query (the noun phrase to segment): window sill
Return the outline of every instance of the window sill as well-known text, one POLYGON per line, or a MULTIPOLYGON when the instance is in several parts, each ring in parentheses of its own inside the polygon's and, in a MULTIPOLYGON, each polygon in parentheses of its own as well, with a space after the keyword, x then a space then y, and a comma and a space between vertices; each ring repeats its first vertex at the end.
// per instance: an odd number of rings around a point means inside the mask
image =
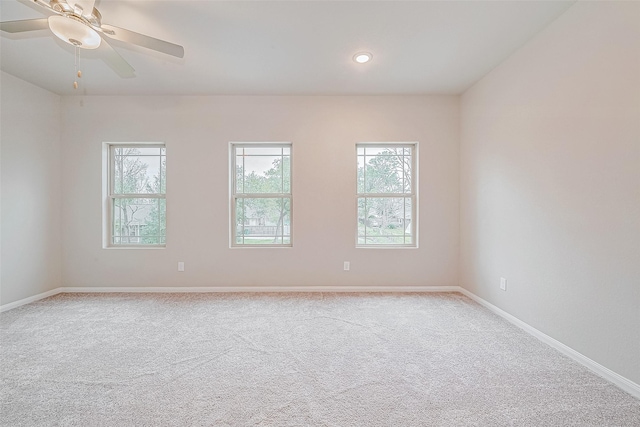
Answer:
POLYGON ((404 246, 384 245, 356 245, 356 249, 409 249, 418 249, 418 246, 404 246))
POLYGON ((103 246, 103 249, 112 250, 159 250, 166 249, 166 245, 164 246, 136 246, 130 245, 132 246, 103 246))
POLYGON ((232 245, 228 248, 233 249, 248 249, 246 248, 253 249, 292 249, 294 245, 232 245))

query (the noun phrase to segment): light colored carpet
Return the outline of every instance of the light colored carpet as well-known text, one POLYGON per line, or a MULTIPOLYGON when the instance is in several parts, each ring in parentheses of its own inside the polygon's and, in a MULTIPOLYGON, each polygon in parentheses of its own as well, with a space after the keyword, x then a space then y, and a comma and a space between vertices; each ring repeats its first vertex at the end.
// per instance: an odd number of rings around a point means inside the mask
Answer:
POLYGON ((1 400, 0 424, 4 426, 520 426, 640 426, 640 401, 627 394, 460 294, 373 294, 62 294, 0 314, 0 370, 1 400))

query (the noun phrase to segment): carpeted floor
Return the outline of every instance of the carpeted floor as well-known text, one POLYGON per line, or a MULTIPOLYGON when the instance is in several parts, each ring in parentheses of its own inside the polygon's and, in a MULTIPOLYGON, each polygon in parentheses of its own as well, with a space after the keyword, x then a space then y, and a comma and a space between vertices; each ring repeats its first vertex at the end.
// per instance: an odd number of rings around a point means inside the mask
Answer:
POLYGON ((62 294, 0 314, 0 426, 487 426, 640 426, 640 401, 627 394, 460 294, 383 294, 286 293, 280 294, 62 294))

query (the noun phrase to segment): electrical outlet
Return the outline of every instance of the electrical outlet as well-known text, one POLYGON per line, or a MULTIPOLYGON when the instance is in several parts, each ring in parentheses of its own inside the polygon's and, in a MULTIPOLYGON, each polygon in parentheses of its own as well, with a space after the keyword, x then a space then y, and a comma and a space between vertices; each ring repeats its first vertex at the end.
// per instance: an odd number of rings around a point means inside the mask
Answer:
POLYGON ((184 272, 185 270, 184 262, 178 262, 178 271, 180 272, 184 272))
POLYGON ((506 278, 501 277, 500 280, 500 289, 504 291, 508 290, 507 289, 507 282, 506 278))
POLYGON ((349 271, 350 269, 350 263, 349 261, 345 261, 344 264, 344 271, 349 271))

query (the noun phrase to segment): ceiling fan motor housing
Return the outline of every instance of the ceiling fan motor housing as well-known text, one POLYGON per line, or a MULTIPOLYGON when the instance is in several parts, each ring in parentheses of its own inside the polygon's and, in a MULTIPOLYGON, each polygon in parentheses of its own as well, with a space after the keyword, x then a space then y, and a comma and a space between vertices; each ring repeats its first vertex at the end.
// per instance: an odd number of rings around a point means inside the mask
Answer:
POLYGON ((96 31, 80 19, 73 15, 53 15, 48 18, 49 27, 56 36, 62 40, 74 46, 86 49, 95 49, 99 47, 102 39, 96 31))
MULTIPOLYGON (((102 17, 100 13, 96 8, 92 8, 91 13, 85 13, 83 9, 77 7, 73 7, 64 1, 60 0, 50 0, 49 5, 53 10, 64 15, 69 16, 73 16, 85 21, 88 25, 99 28, 101 24, 102 17)), ((41 0, 33 0, 36 2, 43 1, 41 0)))
POLYGON ((77 57, 80 48, 85 49, 94 49, 101 47, 101 55, 103 60, 122 77, 126 78, 135 77, 134 68, 115 50, 110 45, 109 40, 135 45, 180 58, 184 58, 184 50, 183 46, 108 24, 103 24, 100 12, 94 7, 96 0, 31 0, 36 4, 54 15, 44 18, 0 22, 0 31, 12 33, 18 33, 50 29, 52 33, 63 41, 75 47, 77 57))

